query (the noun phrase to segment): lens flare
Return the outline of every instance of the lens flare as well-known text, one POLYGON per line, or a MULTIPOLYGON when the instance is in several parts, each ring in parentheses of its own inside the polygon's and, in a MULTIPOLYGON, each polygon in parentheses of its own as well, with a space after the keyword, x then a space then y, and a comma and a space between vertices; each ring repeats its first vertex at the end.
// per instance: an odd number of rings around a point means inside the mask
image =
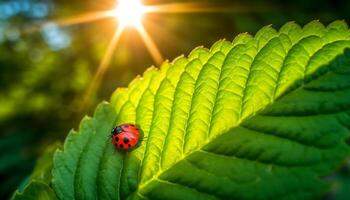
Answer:
MULTIPOLYGON (((110 10, 97 11, 57 20, 40 22, 28 27, 23 27, 23 32, 30 33, 40 31, 43 27, 49 23, 54 23, 61 27, 92 22, 93 21, 110 18, 114 18, 118 23, 116 31, 112 39, 109 44, 107 49, 95 74, 87 90, 82 107, 82 109, 89 106, 90 100, 95 94, 99 87, 102 79, 110 64, 114 53, 116 51, 118 43, 121 38, 122 34, 126 28, 132 28, 139 33, 148 51, 156 64, 160 65, 163 61, 162 55, 153 39, 148 33, 144 26, 155 24, 144 15, 149 13, 153 14, 182 13, 211 12, 242 12, 253 11, 250 6, 246 8, 231 4, 203 3, 188 2, 186 3, 168 3, 162 4, 144 5, 141 0, 117 0, 114 6, 111 6, 110 10)), ((156 25, 150 30, 155 34, 159 36, 159 32, 163 33, 162 35, 170 36, 172 34, 164 34, 163 27, 156 25)), ((255 11, 263 11, 266 9, 260 8, 255 11)), ((172 37, 172 40, 177 39, 172 37)))
POLYGON ((145 12, 145 7, 140 0, 119 0, 116 7, 113 11, 113 16, 116 17, 119 22, 119 25, 123 27, 141 27, 142 25, 142 19, 145 12))

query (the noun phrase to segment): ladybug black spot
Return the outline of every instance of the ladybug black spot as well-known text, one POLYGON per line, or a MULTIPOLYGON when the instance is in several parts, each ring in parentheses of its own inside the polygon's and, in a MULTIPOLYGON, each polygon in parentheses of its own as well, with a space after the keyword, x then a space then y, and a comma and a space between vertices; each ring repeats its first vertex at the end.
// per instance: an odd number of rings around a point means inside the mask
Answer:
POLYGON ((122 148, 125 146, 122 144, 120 144, 119 147, 122 148))
POLYGON ((119 137, 115 137, 115 141, 118 142, 119 141, 119 137))
POLYGON ((125 137, 124 138, 124 143, 127 144, 129 143, 129 138, 125 137))
POLYGON ((128 147, 131 147, 130 143, 129 145, 128 143, 128 147))

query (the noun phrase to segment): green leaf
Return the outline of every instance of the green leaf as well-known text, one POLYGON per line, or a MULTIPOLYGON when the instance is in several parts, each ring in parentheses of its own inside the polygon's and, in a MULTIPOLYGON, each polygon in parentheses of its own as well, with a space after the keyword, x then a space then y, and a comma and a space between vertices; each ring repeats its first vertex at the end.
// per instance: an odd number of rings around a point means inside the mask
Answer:
POLYGON ((43 181, 49 184, 51 181, 52 177, 51 170, 52 172, 53 162, 53 156, 56 150, 60 148, 62 148, 62 144, 59 142, 55 142, 48 147, 40 158, 39 158, 33 171, 30 178, 43 181))
POLYGON ((115 112, 108 103, 101 103, 96 110, 94 118, 85 117, 81 123, 79 133, 72 131, 69 134, 64 145, 64 151, 57 151, 54 157, 53 184, 56 193, 60 199, 94 199, 98 197, 102 199, 115 199, 118 193, 119 181, 114 181, 119 179, 122 165, 122 160, 123 154, 120 152, 116 152, 114 148, 110 145, 110 132, 112 127, 115 123, 116 117, 115 112))
POLYGON ((43 182, 44 181, 32 180, 25 189, 23 193, 21 193, 17 191, 12 198, 12 200, 55 200, 56 198, 54 191, 50 187, 47 183, 43 182))
POLYGON ((321 178, 331 173, 339 166, 350 153, 349 147, 345 141, 349 136, 350 118, 350 33, 346 24, 341 21, 332 22, 327 28, 315 20, 302 28, 294 23, 288 23, 278 31, 268 26, 263 28, 253 37, 247 34, 241 34, 231 42, 222 40, 213 45, 212 49, 197 48, 187 57, 180 57, 171 63, 164 63, 159 70, 152 68, 129 84, 128 89, 118 89, 112 96, 111 105, 103 103, 97 108, 93 118, 84 118, 78 132, 71 131, 66 140, 63 151, 55 153, 52 185, 59 199, 243 199, 312 199, 320 197, 327 191, 328 183, 321 178), (116 151, 108 137, 113 126, 128 122, 134 123, 140 126, 146 139, 134 151, 124 152, 116 151))
POLYGON ((38 160, 34 169, 29 179, 25 181, 22 185, 24 185, 24 188, 19 187, 19 189, 13 194, 12 200, 31 200, 29 199, 38 200, 53 200, 57 199, 55 194, 53 190, 50 186, 51 179, 52 177, 51 172, 53 164, 53 155, 56 150, 62 146, 60 142, 56 142, 49 146, 38 160))

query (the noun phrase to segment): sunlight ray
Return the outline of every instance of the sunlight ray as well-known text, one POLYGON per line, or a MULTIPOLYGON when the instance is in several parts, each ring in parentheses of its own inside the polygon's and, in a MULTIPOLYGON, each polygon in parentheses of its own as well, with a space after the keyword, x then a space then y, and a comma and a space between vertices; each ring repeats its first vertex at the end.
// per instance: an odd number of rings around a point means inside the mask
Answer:
POLYGON ((86 106, 88 106, 90 102, 90 100, 95 94, 100 85, 102 79, 106 71, 107 70, 112 59, 113 54, 123 32, 124 28, 123 26, 119 26, 116 31, 111 41, 108 46, 106 51, 94 76, 88 88, 83 100, 82 109, 86 108, 86 106))
POLYGON ((151 55, 156 64, 159 65, 163 62, 163 58, 158 48, 152 39, 144 28, 143 26, 140 26, 136 27, 142 38, 146 46, 146 47, 151 55))
POLYGON ((114 11, 110 10, 108 11, 103 11, 87 13, 71 17, 61 19, 45 21, 32 24, 29 25, 24 27, 22 32, 25 33, 32 33, 36 32, 41 31, 44 26, 51 24, 55 24, 61 27, 71 26, 74 25, 88 23, 95 21, 101 20, 113 17, 114 15, 114 11))
POLYGON ((204 12, 202 13, 211 12, 233 12, 237 13, 242 12, 262 12, 273 9, 270 7, 261 6, 249 5, 240 5, 229 3, 219 3, 221 4, 213 3, 201 3, 190 2, 186 3, 173 3, 157 5, 150 5, 145 8, 145 12, 148 13, 165 13, 163 14, 170 13, 193 13, 204 12))
POLYGON ((111 11, 101 11, 99 12, 87 13, 73 17, 51 21, 61 26, 67 26, 79 24, 86 23, 103 19, 113 17, 113 12, 111 11))

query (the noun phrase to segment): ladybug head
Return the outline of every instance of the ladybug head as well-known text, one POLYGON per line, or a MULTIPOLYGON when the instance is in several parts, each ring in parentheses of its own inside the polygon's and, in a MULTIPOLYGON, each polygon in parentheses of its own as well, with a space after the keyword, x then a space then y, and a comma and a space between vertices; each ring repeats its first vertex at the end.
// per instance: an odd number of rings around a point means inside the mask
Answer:
POLYGON ((122 129, 120 126, 115 127, 117 128, 113 128, 111 132, 113 135, 122 133, 123 130, 122 129))

